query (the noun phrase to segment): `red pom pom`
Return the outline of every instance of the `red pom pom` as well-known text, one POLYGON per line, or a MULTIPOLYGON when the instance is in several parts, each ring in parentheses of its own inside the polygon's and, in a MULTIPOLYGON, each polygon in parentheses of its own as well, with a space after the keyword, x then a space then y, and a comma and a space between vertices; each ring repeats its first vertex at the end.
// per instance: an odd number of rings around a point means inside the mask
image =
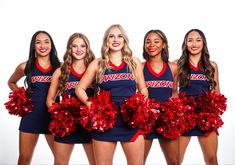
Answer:
POLYGON ((198 96, 197 103, 197 107, 198 107, 200 112, 208 112, 218 115, 222 115, 225 111, 227 106, 226 103, 227 99, 224 95, 216 93, 214 91, 210 91, 208 92, 201 94, 203 95, 198 96))
POLYGON ((183 129, 181 134, 186 133, 192 129, 196 127, 197 115, 195 111, 196 105, 196 103, 193 97, 188 97, 187 99, 186 94, 187 93, 183 92, 179 94, 179 98, 182 102, 183 108, 182 106, 182 110, 184 114, 182 120, 183 123, 182 124, 184 127, 184 129, 183 129))
POLYGON ((161 103, 161 114, 157 121, 157 128, 156 130, 157 132, 162 134, 165 139, 174 139, 180 137, 181 134, 185 128, 184 123, 185 125, 184 118, 185 107, 182 101, 178 98, 171 98, 166 102, 161 103))
POLYGON ((223 122, 220 116, 225 112, 227 106, 226 103, 227 99, 223 96, 225 95, 218 94, 213 91, 209 91, 209 92, 203 94, 199 96, 198 97, 197 103, 198 111, 197 123, 200 129, 207 131, 207 133, 203 136, 207 136, 212 131, 216 131, 218 134, 218 128, 222 126, 223 124, 223 122))
POLYGON ((208 136, 210 132, 215 131, 216 131, 217 135, 218 133, 218 128, 221 127, 222 127, 223 123, 224 123, 220 117, 220 116, 214 114, 201 112, 201 113, 198 114, 198 121, 197 123, 199 128, 202 130, 206 131, 206 134, 205 132, 204 136, 208 136))
POLYGON ((88 99, 88 100, 92 102, 90 110, 84 107, 81 107, 81 113, 80 111, 81 118, 80 116, 80 121, 84 128, 90 131, 91 130, 95 130, 101 132, 103 132, 111 128, 113 128, 116 120, 117 114, 117 112, 115 104, 113 100, 111 100, 111 95, 109 91, 100 91, 97 96, 94 96, 88 99))
POLYGON ((80 108, 80 115, 79 120, 81 124, 87 131, 91 131, 92 129, 92 125, 91 121, 90 112, 87 106, 83 105, 81 105, 80 108))
POLYGON ((21 117, 33 111, 33 106, 31 102, 31 98, 30 98, 26 95, 24 87, 21 87, 12 92, 10 92, 9 97, 9 101, 4 104, 9 113, 9 114, 14 115, 20 116, 21 117))
POLYGON ((150 133, 156 121, 160 114, 160 109, 159 111, 160 104, 154 101, 154 99, 151 99, 147 98, 139 92, 138 91, 135 95, 125 99, 125 103, 121 105, 121 110, 122 116, 124 121, 127 122, 130 127, 134 128, 138 127, 144 134, 146 134, 150 133))
POLYGON ((54 103, 51 107, 50 106, 48 112, 52 113, 51 114, 52 120, 49 126, 49 130, 50 130, 53 136, 61 137, 61 138, 65 137, 69 135, 76 130, 75 124, 79 124, 79 117, 80 101, 76 98, 68 96, 67 97, 64 93, 62 96, 62 100, 58 103, 54 103))
POLYGON ((76 119, 71 115, 72 114, 65 111, 59 111, 58 113, 54 112, 53 116, 53 120, 51 121, 49 125, 49 129, 53 136, 59 137, 63 138, 70 135, 70 134, 76 130, 75 123, 77 122, 75 121, 76 119))

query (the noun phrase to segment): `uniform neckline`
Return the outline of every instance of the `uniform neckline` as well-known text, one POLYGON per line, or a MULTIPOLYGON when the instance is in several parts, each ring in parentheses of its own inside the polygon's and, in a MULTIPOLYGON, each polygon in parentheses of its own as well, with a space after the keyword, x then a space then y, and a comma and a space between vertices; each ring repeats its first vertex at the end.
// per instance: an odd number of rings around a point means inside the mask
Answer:
POLYGON ((197 71, 201 69, 202 67, 201 63, 196 67, 190 62, 189 61, 189 66, 192 70, 197 71))
POLYGON ((152 74, 157 77, 159 77, 163 75, 165 73, 166 69, 167 63, 164 62, 163 65, 162 70, 158 73, 155 72, 151 66, 149 61, 146 62, 147 66, 147 67, 152 74))
POLYGON ((71 64, 71 73, 75 76, 79 78, 80 78, 84 75, 85 71, 84 72, 80 74, 76 72, 73 66, 71 64))
POLYGON ((38 59, 36 59, 36 66, 41 72, 46 73, 52 70, 52 66, 50 65, 48 68, 44 69, 39 63, 38 59))
POLYGON ((117 66, 110 61, 109 60, 109 65, 116 70, 121 70, 125 65, 125 63, 122 59, 122 63, 118 66, 117 66))

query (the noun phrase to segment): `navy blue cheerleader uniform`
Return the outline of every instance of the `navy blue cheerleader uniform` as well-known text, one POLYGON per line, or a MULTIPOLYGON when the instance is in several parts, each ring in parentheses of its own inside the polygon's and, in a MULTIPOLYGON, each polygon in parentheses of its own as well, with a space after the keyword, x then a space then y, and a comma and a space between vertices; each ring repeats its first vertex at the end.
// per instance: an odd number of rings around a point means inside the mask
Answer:
MULTIPOLYGON (((76 131, 71 133, 69 136, 63 138, 57 137, 56 137, 53 139, 57 142, 70 144, 81 143, 89 143, 91 140, 91 133, 85 130, 82 126, 83 125, 76 125, 76 131)), ((75 93, 75 89, 77 86, 79 82, 83 75, 84 74, 78 74, 71 66, 71 71, 70 73, 68 82, 66 84, 66 94, 77 98, 76 94, 75 93)), ((94 92, 94 90, 93 89, 89 87, 86 91, 86 92, 88 96, 89 97, 93 96, 94 92)))
MULTIPOLYGON (((191 64, 189 65, 190 69, 190 78, 189 85, 186 87, 180 87, 179 92, 186 92, 186 97, 190 97, 191 96, 197 99, 197 97, 205 92, 207 92, 210 90, 210 86, 209 82, 206 77, 202 69, 202 67, 200 64, 199 67, 195 67, 191 64)), ((203 136, 206 132, 207 131, 203 131, 197 127, 195 127, 195 128, 184 134, 181 136, 203 136)))
POLYGON ((22 117, 21 120, 19 128, 20 131, 24 132, 40 134, 50 134, 50 132, 48 128, 49 124, 51 121, 50 115, 46 104, 46 100, 49 87, 51 82, 51 78, 53 73, 51 65, 48 69, 43 69, 40 65, 36 59, 35 64, 37 65, 34 67, 34 71, 33 74, 31 78, 32 88, 31 95, 31 99, 33 106, 33 111, 25 116, 22 117))
MULTIPOLYGON (((152 68, 149 61, 147 61, 144 66, 144 76, 149 95, 149 98, 153 98, 157 101, 160 102, 164 102, 168 100, 172 95, 173 84, 174 82, 172 73, 170 67, 168 63, 163 63, 163 67, 161 71, 158 73, 155 72, 152 68)), ((163 138, 161 134, 159 134, 156 130, 156 128, 154 128, 150 133, 146 135, 146 139, 148 140, 152 140, 155 138, 163 138)))
POLYGON ((102 78, 102 82, 99 84, 100 90, 104 90, 112 92, 111 93, 111 99, 114 100, 118 114, 115 123, 114 127, 111 129, 109 129, 104 132, 92 131, 92 138, 96 140, 114 142, 120 141, 121 142, 130 142, 135 141, 137 137, 141 134, 139 130, 137 128, 133 128, 129 127, 126 123, 124 123, 120 110, 120 104, 124 103, 124 98, 127 98, 134 95, 136 92, 136 82, 133 75, 130 71, 128 65, 123 61, 120 66, 115 66, 113 63, 109 62, 109 65, 113 68, 109 69, 106 69, 102 78))

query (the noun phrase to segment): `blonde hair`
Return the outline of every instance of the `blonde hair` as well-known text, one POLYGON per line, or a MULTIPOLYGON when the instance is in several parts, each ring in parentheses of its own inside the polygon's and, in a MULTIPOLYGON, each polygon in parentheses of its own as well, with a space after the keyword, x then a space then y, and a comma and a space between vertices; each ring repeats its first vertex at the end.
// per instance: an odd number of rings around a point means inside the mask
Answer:
POLYGON ((118 24, 113 24, 115 25, 111 25, 106 31, 103 38, 103 42, 101 50, 101 59, 98 64, 98 70, 96 76, 96 82, 98 83, 100 82, 102 77, 104 74, 105 69, 111 69, 111 67, 109 65, 109 60, 110 49, 107 41, 111 31, 112 30, 115 28, 119 29, 121 31, 124 41, 124 45, 122 49, 122 53, 124 62, 127 64, 131 72, 131 73, 135 75, 134 72, 136 69, 137 65, 134 61, 132 57, 132 52, 130 48, 129 47, 129 40, 125 31, 122 26, 118 24))
POLYGON ((83 39, 86 45, 86 53, 87 53, 84 59, 84 65, 87 67, 91 61, 95 59, 95 57, 90 47, 90 45, 89 41, 87 37, 81 33, 73 33, 75 34, 71 35, 67 43, 67 48, 63 58, 64 61, 61 67, 61 74, 59 78, 59 89, 58 87, 59 94, 60 94, 66 91, 66 87, 65 87, 67 82, 69 78, 69 76, 71 69, 71 65, 73 61, 72 52, 71 53, 72 45, 73 41, 78 38, 79 38, 83 39))

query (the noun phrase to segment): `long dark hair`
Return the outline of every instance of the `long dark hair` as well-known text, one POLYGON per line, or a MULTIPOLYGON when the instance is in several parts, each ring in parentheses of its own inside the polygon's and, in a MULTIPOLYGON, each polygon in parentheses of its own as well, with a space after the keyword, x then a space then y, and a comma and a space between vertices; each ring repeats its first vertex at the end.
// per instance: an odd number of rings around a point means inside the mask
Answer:
POLYGON ((70 70, 71 72, 71 67, 73 60, 72 53, 71 48, 72 50, 72 44, 75 39, 79 38, 83 39, 86 45, 86 51, 87 49, 86 55, 84 59, 84 65, 87 67, 90 63, 90 62, 94 60, 95 58, 94 54, 90 47, 90 44, 88 39, 84 34, 80 33, 75 33, 71 35, 67 43, 67 48, 63 58, 64 61, 61 67, 61 74, 59 78, 59 86, 58 91, 59 89, 59 94, 65 92, 66 88, 66 84, 69 78, 70 70))
POLYGON ((197 29, 192 29, 186 33, 182 46, 182 54, 179 60, 178 59, 179 75, 179 86, 182 87, 187 87, 189 84, 190 77, 189 58, 189 52, 187 48, 187 39, 189 34, 194 31, 197 32, 198 32, 202 39, 203 43, 203 47, 202 52, 201 59, 199 62, 200 66, 201 64, 205 75, 209 81, 211 90, 212 89, 214 89, 216 85, 216 83, 214 79, 214 74, 215 70, 211 63, 210 62, 210 55, 208 50, 206 38, 204 34, 201 30, 197 29))
POLYGON ((43 33, 47 35, 50 39, 51 44, 50 59, 52 67, 52 71, 54 72, 59 66, 60 68, 60 63, 59 58, 58 58, 56 49, 52 38, 49 33, 48 33, 45 31, 37 31, 32 37, 30 45, 29 55, 24 72, 26 76, 25 80, 24 81, 25 87, 27 88, 26 92, 28 95, 30 94, 32 89, 31 84, 31 78, 33 74, 34 71, 36 58, 35 45, 36 38, 38 34, 43 33))
POLYGON ((160 30, 151 30, 147 32, 144 37, 143 50, 143 57, 145 60, 149 60, 149 56, 145 49, 145 43, 147 38, 150 33, 156 33, 162 40, 165 45, 166 46, 162 49, 161 56, 162 60, 166 63, 168 62, 169 58, 168 41, 166 35, 160 30))

